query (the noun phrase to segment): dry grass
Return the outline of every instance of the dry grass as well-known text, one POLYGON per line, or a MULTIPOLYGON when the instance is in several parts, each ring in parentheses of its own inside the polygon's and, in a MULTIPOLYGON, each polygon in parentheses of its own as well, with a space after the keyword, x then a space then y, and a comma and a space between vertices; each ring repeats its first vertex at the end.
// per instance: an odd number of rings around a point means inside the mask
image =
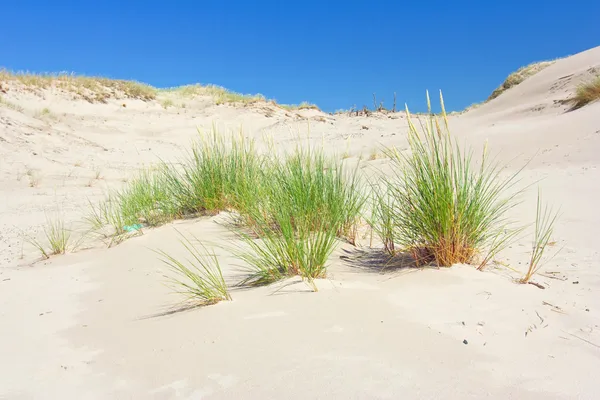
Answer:
POLYGON ((255 95, 237 93, 216 85, 204 85, 197 84, 193 85, 188 85, 164 89, 160 91, 177 94, 183 97, 208 96, 211 96, 217 105, 224 104, 240 104, 247 105, 267 101, 263 95, 259 94, 253 94, 255 95))
POLYGON ((33 91, 54 88, 59 89, 75 94, 78 98, 82 98, 91 102, 105 102, 109 98, 119 99, 123 98, 138 99, 146 101, 156 99, 157 88, 139 82, 99 77, 90 77, 66 73, 57 73, 39 74, 24 72, 14 72, 6 70, 0 70, 0 82, 16 82, 23 86, 25 89, 33 91))
POLYGON ((320 110, 318 106, 314 104, 310 103, 306 101, 304 101, 299 104, 277 104, 279 107, 284 109, 288 111, 305 110, 309 109, 320 110))
POLYGON ((497 97, 507 90, 519 84, 528 78, 534 75, 549 66, 553 64, 555 60, 551 61, 545 61, 533 63, 521 68, 515 72, 511 73, 501 85, 493 91, 486 101, 486 102, 491 100, 497 97))
POLYGON ((572 110, 577 109, 600 99, 600 74, 592 80, 579 85, 577 89, 574 97, 570 100, 573 105, 572 110))

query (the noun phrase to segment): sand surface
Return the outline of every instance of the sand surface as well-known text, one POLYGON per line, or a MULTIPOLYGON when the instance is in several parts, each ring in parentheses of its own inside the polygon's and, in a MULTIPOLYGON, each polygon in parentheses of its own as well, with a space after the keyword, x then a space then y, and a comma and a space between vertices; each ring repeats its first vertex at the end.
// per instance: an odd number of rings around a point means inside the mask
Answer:
MULTIPOLYGON (((262 143, 269 137, 281 151, 307 141, 324 144, 326 150, 359 164, 365 174, 386 170, 388 159, 375 155, 382 145, 406 148, 406 119, 403 113, 362 116, 331 115, 314 110, 286 111, 267 104, 244 107, 214 104, 209 98, 174 99, 175 106, 164 109, 159 101, 109 100, 107 104, 91 104, 52 89, 33 94, 10 85, 3 99, 21 107, 20 111, 0 104, 0 399, 395 399, 399 398, 594 399, 600 390, 600 216, 600 101, 572 112, 564 102, 578 84, 600 70, 600 47, 560 60, 481 107, 449 118, 452 133, 477 149, 487 141, 491 152, 515 170, 528 162, 522 174, 524 184, 535 184, 513 213, 522 222, 534 221, 536 186, 540 186, 546 199, 562 209, 553 239, 562 250, 534 280, 546 289, 513 283, 518 273, 500 266, 480 273, 468 265, 439 270, 379 270, 367 242, 358 248, 342 243, 331 258, 329 278, 318 282, 319 292, 313 294, 305 284, 293 280, 253 290, 233 290, 233 301, 199 309, 168 313, 180 298, 164 285, 165 268, 151 248, 181 254, 176 231, 191 232, 215 247, 228 280, 235 279, 239 262, 218 245, 236 240, 222 224, 223 216, 180 221, 158 228, 109 249, 101 243, 85 240, 80 251, 43 261, 22 235, 39 235, 47 215, 60 214, 77 233, 88 202, 102 199, 109 188, 121 187, 139 168, 179 157, 197 133, 197 128, 208 132, 214 124, 223 134, 240 131, 262 143)), ((513 269, 523 272, 530 255, 529 235, 498 257, 513 269)))

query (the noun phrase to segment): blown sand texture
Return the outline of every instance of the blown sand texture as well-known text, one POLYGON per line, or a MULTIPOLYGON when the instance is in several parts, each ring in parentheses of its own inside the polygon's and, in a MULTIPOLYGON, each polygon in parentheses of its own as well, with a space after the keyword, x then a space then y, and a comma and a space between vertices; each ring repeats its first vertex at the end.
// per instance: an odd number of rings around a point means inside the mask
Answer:
MULTIPOLYGON (((373 399, 398 398, 593 399, 600 389, 597 376, 600 365, 600 219, 596 201, 600 193, 600 101, 571 112, 565 102, 578 84, 600 70, 600 47, 558 61, 483 106, 449 119, 453 135, 477 147, 488 141, 490 150, 516 169, 530 159, 522 175, 524 185, 539 181, 546 199, 562 208, 554 239, 562 250, 534 280, 547 288, 514 284, 511 269, 494 268, 482 273, 467 265, 441 270, 391 270, 379 273, 366 245, 358 249, 344 243, 332 256, 328 279, 318 281, 319 293, 311 293, 303 283, 232 292, 234 301, 185 312, 165 313, 179 299, 163 285, 165 269, 150 248, 160 248, 181 256, 174 227, 216 244, 235 240, 219 222, 221 216, 176 222, 150 231, 108 250, 99 243, 87 242, 82 246, 92 248, 34 263, 40 254, 22 240, 23 232, 36 235, 48 214, 58 209, 76 231, 88 199, 101 199, 108 188, 121 186, 139 167, 177 158, 199 127, 209 130, 214 122, 223 131, 242 129, 262 142, 264 136, 272 137, 277 149, 288 149, 298 143, 298 136, 306 136, 356 163, 362 152, 362 172, 385 171, 387 160, 375 155, 378 145, 406 147, 406 121, 403 113, 365 117, 325 114, 315 110, 287 111, 262 102, 245 108, 215 104, 205 96, 182 100, 172 96, 173 106, 162 107, 166 97, 151 101, 111 99, 105 104, 91 104, 50 88, 34 95, 11 83, 0 107, 0 398, 15 399, 215 399, 316 398, 373 399)), ((529 235, 499 256, 501 260, 524 273, 530 250, 529 235)), ((513 215, 525 223, 535 216, 535 190, 530 190, 513 215)), ((217 246, 217 252, 228 280, 235 278, 237 261, 217 246)))

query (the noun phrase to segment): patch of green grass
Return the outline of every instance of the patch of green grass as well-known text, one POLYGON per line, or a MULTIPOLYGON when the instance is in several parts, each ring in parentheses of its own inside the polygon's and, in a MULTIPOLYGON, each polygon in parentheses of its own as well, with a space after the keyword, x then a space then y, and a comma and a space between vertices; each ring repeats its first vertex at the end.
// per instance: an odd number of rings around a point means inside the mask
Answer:
POLYGON ((247 141, 242 136, 238 137, 232 136, 230 143, 226 142, 224 137, 219 135, 214 129, 210 135, 201 135, 201 140, 192 145, 192 150, 179 166, 163 164, 162 172, 168 186, 169 193, 181 215, 200 213, 217 213, 222 210, 243 208, 245 203, 252 200, 248 194, 255 194, 254 190, 260 187, 260 170, 262 166, 262 160, 255 151, 253 141, 247 141))
POLYGON ((532 252, 527 272, 520 280, 521 283, 528 283, 535 273, 539 270, 542 265, 542 260, 547 247, 548 247, 554 229, 554 225, 558 216, 558 212, 554 212, 548 205, 543 205, 540 192, 538 191, 534 237, 532 245, 532 252))
POLYGON ((189 302, 195 303, 195 305, 208 305, 215 304, 221 301, 231 300, 231 296, 223 275, 218 259, 214 252, 209 252, 203 244, 193 235, 194 243, 191 239, 180 234, 182 238, 180 242, 184 248, 188 256, 185 260, 179 259, 161 250, 158 251, 162 260, 169 268, 172 273, 170 280, 171 286, 178 292, 184 295, 189 302))
MULTIPOLYGON (((515 204, 515 197, 520 191, 511 192, 518 180, 517 176, 520 171, 510 174, 506 177, 502 177, 503 167, 488 158, 487 149, 483 150, 481 161, 478 165, 473 162, 473 151, 468 148, 462 148, 451 138, 441 93, 442 120, 432 114, 423 122, 420 131, 413 123, 408 111, 410 153, 401 153, 394 149, 388 149, 386 153, 390 159, 394 170, 392 175, 383 177, 383 184, 388 195, 394 197, 390 208, 381 208, 382 227, 393 223, 393 235, 394 247, 411 253, 418 264, 434 263, 440 266, 450 266, 456 263, 472 263, 476 255, 480 255, 492 246, 498 247, 499 239, 507 231, 506 214, 515 204)), ((428 95, 428 108, 431 109, 428 95)))
POLYGON ((167 177, 163 174, 155 171, 143 170, 138 176, 130 180, 126 186, 121 190, 113 193, 113 200, 119 207, 118 211, 120 215, 119 222, 124 225, 133 225, 141 223, 151 226, 157 226, 173 220, 180 215, 180 213, 173 198, 167 177))
POLYGON ((295 153, 281 161, 277 160, 273 161, 268 169, 261 200, 245 210, 253 224, 250 227, 250 233, 243 230, 238 231, 240 238, 251 251, 241 252, 240 256, 250 267, 249 275, 244 284, 267 284, 283 278, 298 275, 307 280, 315 291, 314 279, 325 277, 327 259, 336 246, 338 237, 348 237, 354 230, 364 202, 363 194, 357 179, 356 170, 347 174, 340 163, 327 158, 319 151, 298 148, 295 153))
POLYGON ((600 100, 600 76, 598 76, 593 79, 578 86, 576 90, 575 95, 570 101, 572 104, 572 109, 577 109, 595 101, 600 100))

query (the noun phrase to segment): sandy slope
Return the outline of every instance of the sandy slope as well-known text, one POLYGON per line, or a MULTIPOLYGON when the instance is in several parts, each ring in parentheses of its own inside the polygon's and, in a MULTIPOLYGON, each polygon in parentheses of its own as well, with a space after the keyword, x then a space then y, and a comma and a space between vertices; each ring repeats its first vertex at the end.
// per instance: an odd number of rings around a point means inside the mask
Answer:
MULTIPOLYGON (((517 169, 530 159, 523 173, 523 184, 539 181, 545 197, 563 208, 554 238, 563 251, 543 268, 547 275, 536 278, 546 289, 514 284, 510 270, 501 268, 482 273, 464 265, 444 270, 378 272, 368 257, 368 247, 341 246, 332 259, 330 279, 317 283, 321 291, 311 294, 303 284, 233 292, 234 301, 203 309, 164 315, 178 299, 163 284, 164 269, 150 248, 179 252, 175 227, 216 244, 231 243, 232 236, 219 222, 221 217, 173 223, 107 250, 93 243, 85 244, 94 248, 32 264, 38 256, 22 239, 22 231, 34 234, 44 221, 44 214, 59 211, 76 227, 88 199, 100 199, 107 187, 118 187, 140 167, 162 159, 175 159, 194 136, 196 127, 209 129, 214 122, 224 131, 242 129, 254 138, 271 137, 281 150, 297 144, 299 134, 324 143, 327 149, 356 161, 362 152, 364 172, 386 168, 386 159, 366 160, 380 144, 405 147, 406 122, 402 113, 367 117, 332 116, 315 111, 287 112, 267 105, 243 109, 214 105, 205 98, 185 99, 186 107, 162 108, 158 102, 115 101, 100 105, 72 100, 62 93, 44 92, 43 97, 11 88, 3 98, 24 108, 23 112, 0 106, 0 398, 152 399, 251 398, 439 398, 592 399, 600 388, 596 377, 600 362, 600 216, 596 204, 600 189, 600 102, 570 113, 563 102, 578 83, 600 69, 600 47, 559 61, 484 106, 450 119, 453 133, 476 147, 487 141, 498 157, 517 169), (51 115, 39 115, 46 106, 51 115)), ((507 250, 501 258, 513 268, 523 270, 529 256, 527 239, 507 250)), ((522 222, 533 220, 535 188, 514 213, 522 222)), ((237 262, 222 248, 218 251, 229 280, 235 279, 237 262)))

